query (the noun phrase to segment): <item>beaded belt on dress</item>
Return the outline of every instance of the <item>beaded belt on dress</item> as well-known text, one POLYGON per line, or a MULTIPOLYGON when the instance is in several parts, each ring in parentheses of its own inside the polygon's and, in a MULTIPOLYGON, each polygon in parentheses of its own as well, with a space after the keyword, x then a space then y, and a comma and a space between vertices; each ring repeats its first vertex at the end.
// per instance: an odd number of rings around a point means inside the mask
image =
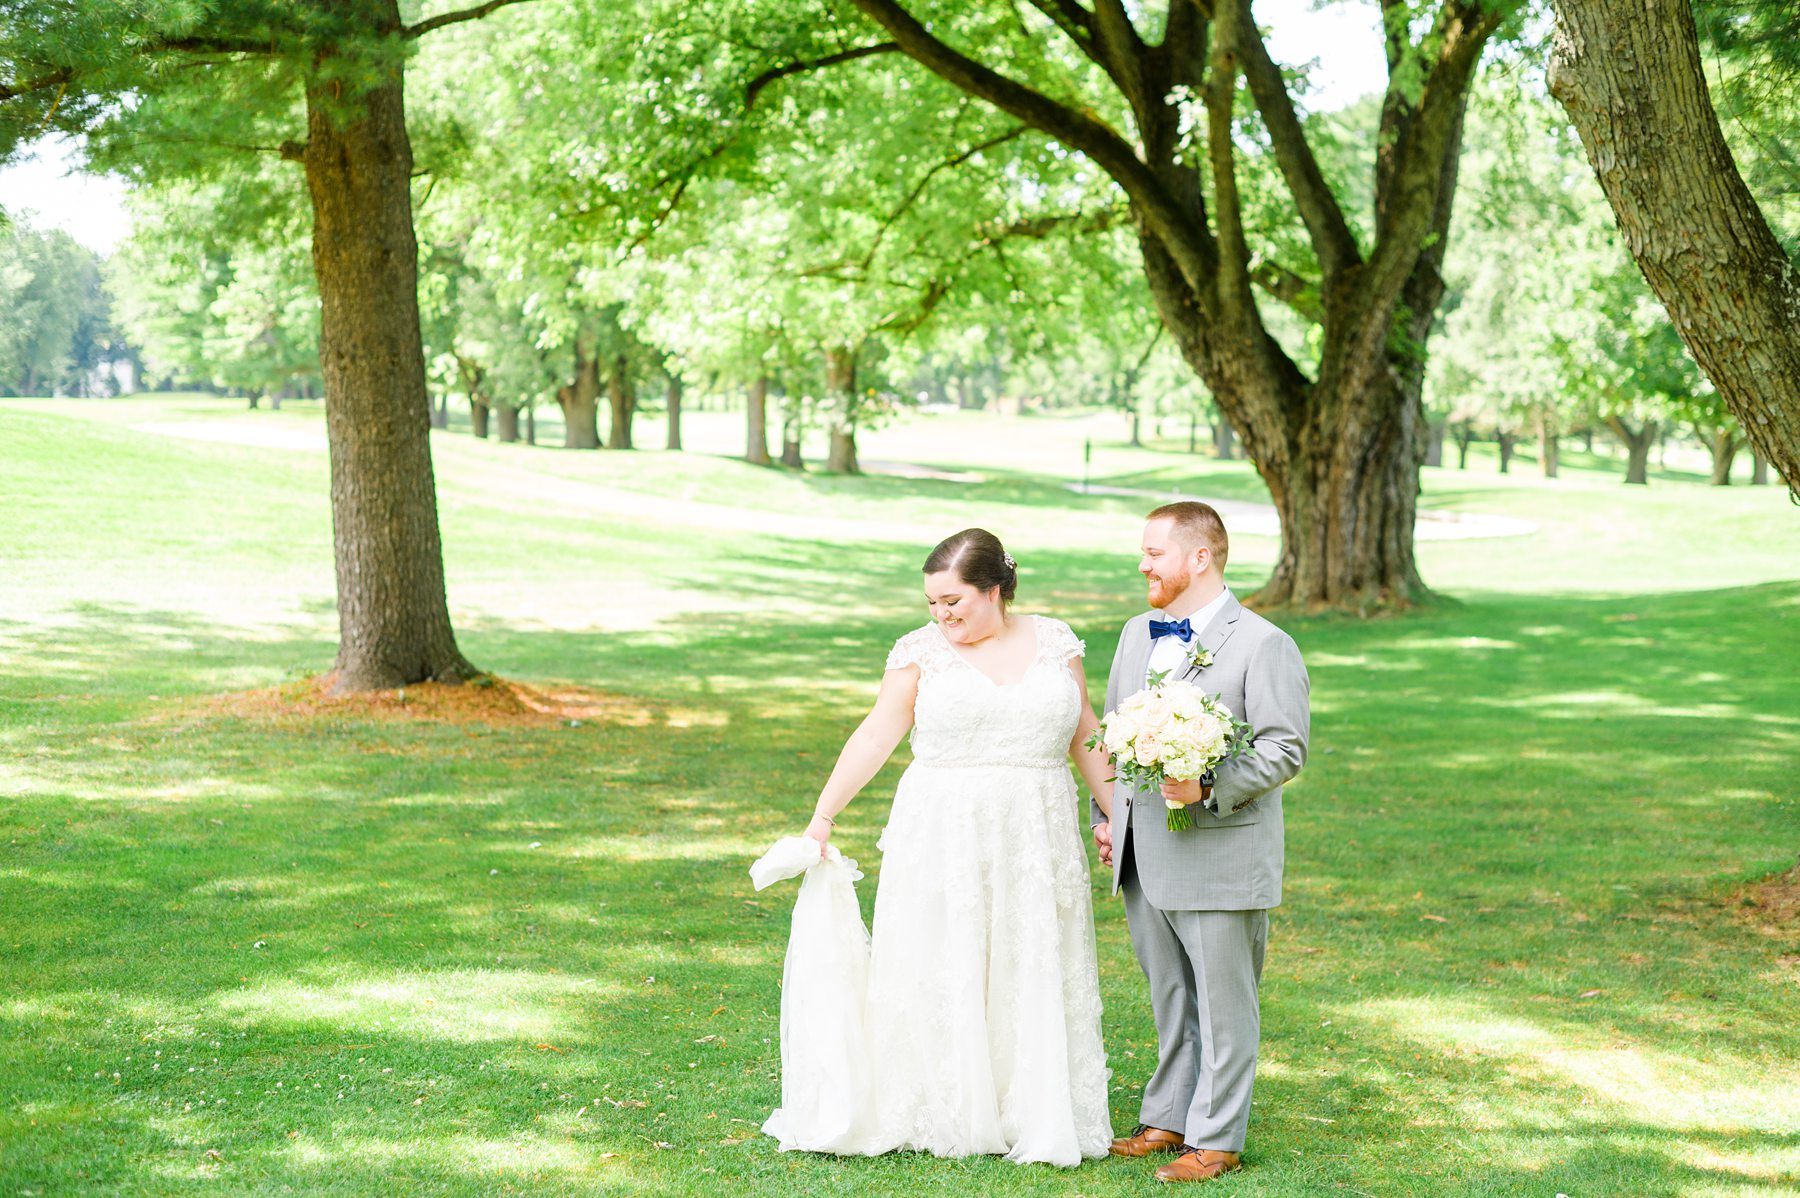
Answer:
POLYGON ((1067 768, 1066 759, 955 759, 915 759, 913 765, 928 768, 988 768, 993 767, 1047 769, 1067 768))

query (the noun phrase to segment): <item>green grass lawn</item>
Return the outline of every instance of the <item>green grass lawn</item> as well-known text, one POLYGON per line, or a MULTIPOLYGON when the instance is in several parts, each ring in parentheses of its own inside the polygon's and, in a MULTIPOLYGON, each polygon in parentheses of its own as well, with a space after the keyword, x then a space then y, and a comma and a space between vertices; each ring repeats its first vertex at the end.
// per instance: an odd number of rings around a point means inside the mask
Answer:
MULTIPOLYGON (((218 399, 159 397, 104 403, 0 401, 0 1044, 0 1194, 1140 1194, 1153 1187, 1143 1163, 1098 1162, 1073 1171, 913 1156, 844 1161, 778 1153, 756 1130, 779 1096, 777 1011, 791 887, 754 894, 745 870, 770 841, 798 831, 840 743, 871 701, 888 644, 923 619, 917 564, 939 536, 976 522, 1002 533, 1023 565, 1022 607, 1067 617, 1087 639, 1097 692, 1120 624, 1137 609, 1135 547, 1145 500, 1069 494, 1091 435, 1097 481, 1255 499, 1262 490, 1247 466, 1119 445, 1117 418, 914 417, 865 438, 864 457, 976 472, 977 481, 799 476, 734 463, 737 416, 695 413, 686 454, 570 454, 440 435, 435 442, 452 607, 466 654, 510 679, 574 682, 615 696, 610 718, 519 729, 332 714, 307 719, 210 706, 207 695, 289 682, 328 667, 334 650, 329 512, 317 409, 248 413, 218 399)), ((1775 1195, 1800 1184, 1800 927, 1766 927, 1738 896, 1800 854, 1800 514, 1777 488, 1710 488, 1673 477, 1626 489, 1603 463, 1580 463, 1557 482, 1471 469, 1425 471, 1423 507, 1514 516, 1539 526, 1529 537, 1421 543, 1421 569, 1445 601, 1409 618, 1290 620, 1314 680, 1313 758, 1288 795, 1288 901, 1274 913, 1249 1169, 1216 1192, 1265 1195, 1775 1195)), ((1154 1060, 1153 1025, 1120 907, 1095 886, 1115 1125, 1127 1130, 1154 1060)), ((896 762, 844 816, 838 840, 874 874, 896 762)), ((1273 559, 1271 537, 1234 541, 1232 582, 1252 590, 1273 559)))

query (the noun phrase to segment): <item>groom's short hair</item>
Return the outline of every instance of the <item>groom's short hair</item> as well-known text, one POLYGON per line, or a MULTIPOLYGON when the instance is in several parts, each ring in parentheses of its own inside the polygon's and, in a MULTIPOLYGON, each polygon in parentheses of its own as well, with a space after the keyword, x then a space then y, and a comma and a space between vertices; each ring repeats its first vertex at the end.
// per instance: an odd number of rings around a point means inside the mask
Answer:
POLYGON ((1229 543, 1224 523, 1215 509, 1206 503, 1198 501, 1176 501, 1158 507, 1146 517, 1147 522, 1165 518, 1172 520, 1172 534, 1185 551, 1191 553, 1201 545, 1208 547, 1222 571, 1228 559, 1229 543))

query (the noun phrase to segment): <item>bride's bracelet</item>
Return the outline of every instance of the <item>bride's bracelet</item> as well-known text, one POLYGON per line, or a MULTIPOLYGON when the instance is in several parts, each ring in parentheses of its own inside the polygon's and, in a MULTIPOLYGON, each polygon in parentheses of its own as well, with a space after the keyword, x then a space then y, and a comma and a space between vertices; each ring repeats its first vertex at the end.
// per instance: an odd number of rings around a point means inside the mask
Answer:
POLYGON ((835 828, 835 819, 832 818, 821 813, 815 813, 815 818, 823 820, 835 828))

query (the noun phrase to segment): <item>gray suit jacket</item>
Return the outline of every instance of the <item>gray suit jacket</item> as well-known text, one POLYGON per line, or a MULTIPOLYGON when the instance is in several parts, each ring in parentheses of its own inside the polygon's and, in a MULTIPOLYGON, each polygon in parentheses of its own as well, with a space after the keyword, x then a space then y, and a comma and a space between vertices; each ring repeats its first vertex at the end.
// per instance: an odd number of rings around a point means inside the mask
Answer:
MULTIPOLYGON (((1310 721, 1308 676, 1294 640, 1270 622, 1243 607, 1233 594, 1193 643, 1212 651, 1213 665, 1179 674, 1216 696, 1252 728, 1254 752, 1219 766, 1210 808, 1190 807, 1195 825, 1186 831, 1169 832, 1161 794, 1115 784, 1111 822, 1114 850, 1114 893, 1129 837, 1139 883, 1152 905, 1163 910, 1256 910, 1279 905, 1284 857, 1281 787, 1298 773, 1305 760, 1310 721)), ((1122 631, 1108 681, 1106 711, 1143 688, 1151 646, 1149 621, 1162 613, 1147 612, 1131 619, 1122 631)), ((1092 823, 1106 820, 1094 804, 1092 823)))

